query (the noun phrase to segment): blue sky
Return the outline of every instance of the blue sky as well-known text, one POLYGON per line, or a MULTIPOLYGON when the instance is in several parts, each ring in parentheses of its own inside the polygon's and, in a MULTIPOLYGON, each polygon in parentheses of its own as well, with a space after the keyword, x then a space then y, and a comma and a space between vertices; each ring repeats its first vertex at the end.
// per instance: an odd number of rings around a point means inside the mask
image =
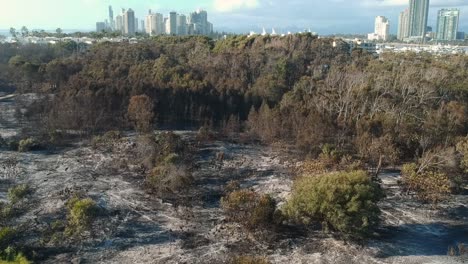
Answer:
MULTIPOLYGON (((0 8, 2 12, 0 19, 0 29, 7 29, 11 27, 20 28, 24 25, 31 29, 54 29, 58 27, 69 29, 92 30, 95 26, 95 22, 103 20, 107 17, 107 6, 112 5, 115 13, 119 13, 121 8, 133 8, 138 18, 143 19, 150 8, 156 11, 166 14, 172 10, 186 14, 198 8, 206 9, 209 14, 209 20, 214 23, 216 29, 240 32, 252 29, 257 30, 263 27, 269 28, 274 27, 278 30, 288 28, 301 30, 307 28, 322 34, 341 33, 365 33, 373 31, 374 16, 381 15, 387 16, 391 22, 391 31, 396 34, 398 15, 408 4, 408 0, 243 0, 80 0, 0 0, 0 8)), ((456 7, 461 9, 460 30, 468 32, 468 0, 431 0, 431 7, 429 25, 435 27, 437 10, 446 7, 456 7)))

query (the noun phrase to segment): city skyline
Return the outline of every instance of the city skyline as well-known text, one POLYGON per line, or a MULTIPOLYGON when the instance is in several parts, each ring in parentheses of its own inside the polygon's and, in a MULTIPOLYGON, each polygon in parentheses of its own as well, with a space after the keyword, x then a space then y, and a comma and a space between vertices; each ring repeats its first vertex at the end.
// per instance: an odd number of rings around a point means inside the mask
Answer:
MULTIPOLYGON (((316 0, 292 0, 286 5, 278 0, 214 0, 186 1, 178 0, 162 3, 144 0, 138 1, 108 0, 101 1, 93 0, 60 1, 54 0, 35 1, 29 0, 18 0, 1 5, 9 10, 19 10, 15 12, 7 12, 8 14, 0 18, 0 29, 20 28, 24 25, 30 29, 54 29, 58 27, 64 29, 95 30, 96 21, 102 21, 106 16, 109 4, 114 7, 114 18, 121 7, 132 8, 135 12, 135 16, 141 20, 145 19, 148 9, 165 15, 174 10, 181 14, 187 14, 199 8, 206 10, 210 13, 210 19, 217 31, 230 31, 238 33, 274 27, 279 30, 290 28, 301 30, 309 28, 321 34, 344 33, 363 33, 373 32, 375 16, 379 15, 387 17, 392 25, 390 30, 390 34, 397 34, 398 15, 408 4, 408 0, 363 0, 353 1, 333 0, 326 3, 316 0), (75 10, 81 10, 88 15, 84 16, 75 10), (24 5, 28 6, 25 11, 24 5), (49 13, 54 15, 43 15, 49 13)), ((428 25, 435 28, 437 24, 437 13, 440 8, 459 8, 461 13, 459 27, 460 31, 468 31, 468 17, 462 14, 468 14, 468 1, 456 0, 431 0, 428 25)))

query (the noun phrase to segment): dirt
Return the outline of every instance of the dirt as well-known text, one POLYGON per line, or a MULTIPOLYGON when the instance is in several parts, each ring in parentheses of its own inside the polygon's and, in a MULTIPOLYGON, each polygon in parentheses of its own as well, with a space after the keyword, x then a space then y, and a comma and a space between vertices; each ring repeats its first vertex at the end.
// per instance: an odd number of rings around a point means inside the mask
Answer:
MULTIPOLYGON (((226 222, 222 213, 219 202, 225 184, 231 180, 238 180, 243 188, 251 188, 259 192, 271 194, 281 206, 288 197, 292 186, 292 170, 298 163, 284 149, 255 145, 236 144, 223 141, 203 143, 197 147, 195 157, 196 166, 193 175, 196 179, 195 186, 183 196, 187 198, 180 202, 159 199, 145 192, 143 178, 134 167, 118 165, 135 140, 135 135, 129 134, 115 151, 100 151, 90 148, 86 142, 80 142, 71 147, 54 152, 20 153, 0 150, 0 163, 13 156, 19 161, 20 171, 14 183, 27 183, 35 190, 30 199, 32 206, 18 221, 24 223, 33 223, 38 230, 46 230, 55 219, 64 219, 64 203, 74 193, 80 193, 93 198, 102 210, 89 240, 63 249, 50 244, 43 246, 44 263, 225 263, 230 255, 245 252, 265 256, 273 263, 466 263, 464 259, 446 256, 448 247, 459 242, 468 243, 468 195, 458 195, 434 209, 403 193, 397 183, 400 174, 394 172, 384 172, 381 177, 387 196, 380 204, 383 214, 383 223, 377 238, 362 246, 340 241, 318 231, 288 229, 280 236, 267 233, 261 236, 243 233, 238 225, 226 222), (225 153, 224 161, 216 161, 216 155, 221 152, 225 153)), ((12 116, 7 116, 8 123, 0 124, 0 134, 7 136, 16 133, 12 116)), ((186 139, 194 142, 194 132, 178 132, 186 139)), ((0 102, 2 110, 11 109, 11 101, 0 102)), ((7 188, 3 181, 0 196, 5 197, 7 188)), ((36 242, 41 238, 32 236, 30 243, 36 242)))

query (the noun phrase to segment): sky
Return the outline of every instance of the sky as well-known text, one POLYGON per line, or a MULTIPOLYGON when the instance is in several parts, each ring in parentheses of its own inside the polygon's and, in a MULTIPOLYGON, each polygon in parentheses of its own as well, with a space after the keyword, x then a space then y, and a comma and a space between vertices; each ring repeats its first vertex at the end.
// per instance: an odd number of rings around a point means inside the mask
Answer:
MULTIPOLYGON (((23 25, 30 29, 38 29, 53 30, 59 27, 65 30, 94 30, 96 21, 102 21, 107 18, 107 7, 112 4, 115 16, 123 8, 132 8, 139 19, 144 19, 149 9, 160 13, 167 14, 171 11, 186 14, 200 8, 208 11, 209 19, 214 25, 215 30, 237 32, 257 31, 264 27, 268 30, 275 28, 276 32, 309 29, 320 34, 349 33, 368 33, 373 31, 375 16, 381 15, 389 18, 391 23, 391 33, 396 33, 399 13, 408 6, 408 0, 0 0, 0 29, 8 29, 12 26, 19 30, 23 25)), ((437 11, 442 8, 451 8, 455 7, 461 9, 460 26, 460 31, 468 31, 468 0, 431 0, 428 26, 435 28, 436 24, 437 11)))

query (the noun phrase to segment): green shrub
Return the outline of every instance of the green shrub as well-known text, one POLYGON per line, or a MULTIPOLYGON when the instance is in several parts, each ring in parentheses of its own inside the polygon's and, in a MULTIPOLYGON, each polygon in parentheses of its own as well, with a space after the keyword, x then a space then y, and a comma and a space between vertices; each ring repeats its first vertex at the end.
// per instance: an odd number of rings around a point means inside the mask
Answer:
POLYGON ((65 230, 66 235, 70 236, 79 235, 84 231, 89 230, 97 215, 97 207, 95 203, 92 199, 87 198, 85 199, 81 199, 74 197, 67 202, 68 215, 67 216, 67 226, 65 230))
POLYGON ((0 264, 27 264, 31 263, 21 252, 17 252, 14 248, 10 247, 9 247, 5 249, 1 254, 0 264))
POLYGON ((353 238, 364 238, 372 233, 379 223, 380 211, 376 203, 383 197, 382 189, 363 171, 353 171, 351 172, 337 172, 324 174, 316 176, 306 176, 298 178, 295 182, 291 198, 287 203, 284 211, 288 217, 306 224, 312 221, 317 221, 321 222, 325 230, 329 228, 333 229, 353 238))
POLYGON ((270 263, 267 259, 266 257, 250 256, 234 256, 230 262, 232 264, 268 264, 270 263))
POLYGON ((240 223, 249 229, 254 230, 260 228, 265 228, 274 223, 274 219, 276 208, 276 201, 268 195, 260 195, 254 191, 246 190, 238 190, 230 193, 221 199, 221 204, 225 213, 230 220, 240 223))
POLYGON ((24 184, 22 184, 9 189, 8 192, 8 197, 9 201, 13 204, 15 204, 20 201, 24 198, 30 193, 30 189, 28 185, 24 184))
POLYGON ((17 234, 15 229, 8 227, 2 227, 4 228, 0 228, 0 251, 2 252, 11 245, 17 234))
POLYGON ((20 140, 18 144, 18 151, 21 152, 25 152, 33 150, 39 148, 40 146, 39 142, 32 138, 28 138, 26 139, 20 140))
POLYGON ((447 175, 443 173, 432 170, 427 170, 419 171, 417 164, 413 163, 405 164, 402 169, 402 182, 409 191, 414 191, 419 199, 423 201, 432 203, 434 205, 438 204, 437 203, 446 199, 450 193, 450 188, 451 182, 447 175))

